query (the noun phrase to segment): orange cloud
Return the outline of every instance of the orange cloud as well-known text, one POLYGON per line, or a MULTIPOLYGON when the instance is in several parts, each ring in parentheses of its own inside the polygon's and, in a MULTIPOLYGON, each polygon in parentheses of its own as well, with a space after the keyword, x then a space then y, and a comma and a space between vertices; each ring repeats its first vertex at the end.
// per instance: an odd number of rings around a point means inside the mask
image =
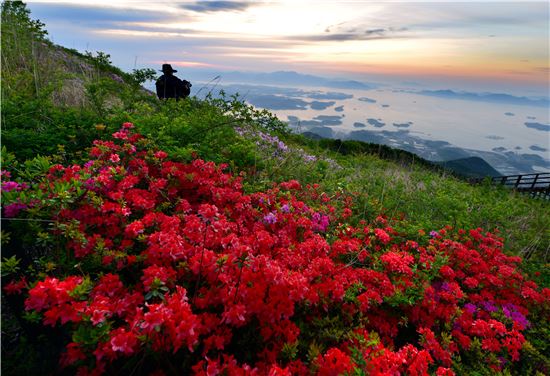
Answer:
MULTIPOLYGON (((215 67, 216 65, 211 64, 202 62, 190 61, 170 61, 169 63, 174 66, 183 67, 215 67)), ((167 61, 153 61, 152 63, 159 65, 161 65, 167 63, 167 61)))

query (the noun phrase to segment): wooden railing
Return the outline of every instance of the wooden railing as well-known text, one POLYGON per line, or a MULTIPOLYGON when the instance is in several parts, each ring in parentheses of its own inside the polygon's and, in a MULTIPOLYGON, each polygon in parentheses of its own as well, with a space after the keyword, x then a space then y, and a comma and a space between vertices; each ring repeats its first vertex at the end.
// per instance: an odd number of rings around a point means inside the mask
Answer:
MULTIPOLYGON (((507 176, 490 177, 492 184, 500 184, 518 191, 519 192, 527 193, 534 197, 539 197, 547 199, 550 199, 550 173, 538 173, 534 174, 513 175, 507 176)), ((475 182, 480 182, 484 179, 480 179, 475 182)))

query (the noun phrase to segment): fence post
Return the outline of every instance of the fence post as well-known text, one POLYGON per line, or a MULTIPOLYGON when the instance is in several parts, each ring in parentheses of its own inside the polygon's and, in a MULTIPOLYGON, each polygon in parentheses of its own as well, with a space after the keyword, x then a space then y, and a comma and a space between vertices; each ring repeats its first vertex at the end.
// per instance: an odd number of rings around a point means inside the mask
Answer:
POLYGON ((539 174, 536 174, 531 186, 531 190, 533 190, 535 187, 537 180, 539 176, 539 174))
POLYGON ((522 179, 523 175, 518 175, 515 185, 515 188, 518 188, 522 179))

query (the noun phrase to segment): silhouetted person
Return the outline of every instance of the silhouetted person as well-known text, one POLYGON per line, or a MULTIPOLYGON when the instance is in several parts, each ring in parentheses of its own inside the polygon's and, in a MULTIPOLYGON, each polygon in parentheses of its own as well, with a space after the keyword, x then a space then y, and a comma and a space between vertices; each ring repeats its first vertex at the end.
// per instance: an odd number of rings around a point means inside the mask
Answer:
POLYGON ((185 80, 181 80, 172 74, 178 72, 172 68, 170 64, 162 64, 162 71, 164 74, 157 79, 156 84, 156 89, 157 95, 159 99, 164 99, 173 98, 177 100, 181 98, 185 98, 189 96, 190 93, 191 83, 185 80))

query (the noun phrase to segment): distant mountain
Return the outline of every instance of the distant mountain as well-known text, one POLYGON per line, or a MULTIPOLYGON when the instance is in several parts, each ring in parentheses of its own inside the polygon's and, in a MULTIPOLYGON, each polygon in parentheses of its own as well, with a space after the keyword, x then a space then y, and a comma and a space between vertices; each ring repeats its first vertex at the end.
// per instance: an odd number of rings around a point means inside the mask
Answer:
POLYGON ((356 89, 369 90, 381 86, 375 83, 368 83, 352 80, 328 78, 320 76, 299 73, 294 71, 279 71, 266 73, 233 71, 221 72, 196 70, 191 73, 194 80, 204 81, 208 81, 217 76, 221 77, 222 82, 226 83, 230 82, 239 83, 249 83, 265 85, 267 84, 284 85, 292 85, 289 87, 305 86, 324 87, 346 89, 356 89))
POLYGON ((301 135, 307 138, 315 141, 324 139, 326 138, 321 136, 316 133, 310 132, 311 131, 307 131, 302 133, 301 134, 301 135))
POLYGON ((501 174, 496 170, 488 163, 483 159, 479 157, 470 157, 453 160, 440 162, 433 162, 439 165, 448 170, 455 172, 456 174, 464 176, 470 178, 482 178, 488 176, 501 176, 501 174))
POLYGON ((423 90, 414 93, 418 94, 443 98, 479 101, 518 105, 527 105, 543 107, 548 107, 550 104, 549 98, 537 98, 519 97, 507 94, 497 93, 483 93, 459 92, 448 89, 444 90, 423 90))

